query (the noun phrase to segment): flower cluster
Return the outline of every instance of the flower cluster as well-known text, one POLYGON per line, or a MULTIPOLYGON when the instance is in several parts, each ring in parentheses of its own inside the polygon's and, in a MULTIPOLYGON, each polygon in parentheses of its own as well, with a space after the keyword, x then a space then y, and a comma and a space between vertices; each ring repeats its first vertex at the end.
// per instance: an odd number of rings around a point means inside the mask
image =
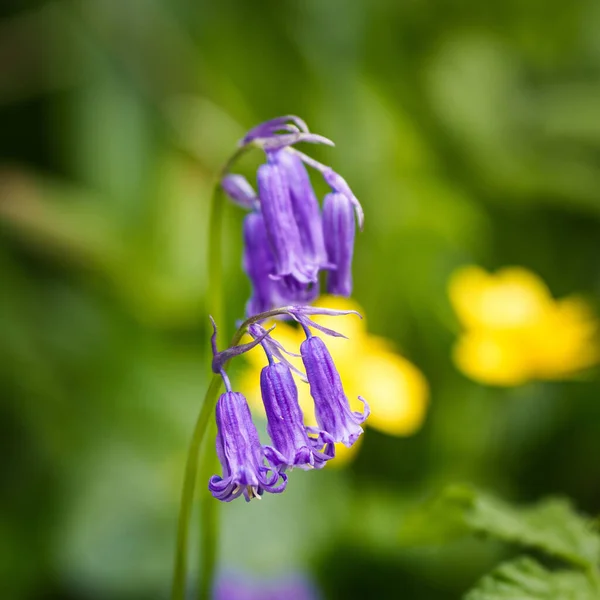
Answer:
POLYGON ((515 386, 534 380, 551 380, 567 378, 600 362, 599 324, 586 302, 575 296, 555 300, 544 282, 535 274, 521 267, 508 267, 491 274, 476 266, 463 267, 453 275, 449 287, 450 299, 464 330, 454 349, 454 358, 457 365, 466 375, 482 383, 503 386, 515 386))
POLYGON ((247 501, 261 497, 264 492, 279 493, 285 489, 287 482, 286 471, 295 467, 303 469, 321 468, 335 456, 335 443, 341 443, 348 447, 352 446, 363 432, 361 425, 369 415, 369 407, 365 400, 360 398, 364 406, 363 412, 352 410, 334 362, 323 340, 312 333, 311 329, 317 329, 328 335, 341 336, 337 332, 322 326, 312 320, 311 315, 346 315, 353 311, 339 311, 303 306, 289 306, 258 315, 248 320, 248 330, 254 341, 219 352, 216 345, 216 325, 212 337, 213 357, 212 370, 222 375, 226 390, 219 398, 216 411, 217 429, 217 454, 223 469, 223 476, 213 476, 209 482, 209 489, 215 498, 227 502, 243 495, 247 501), (273 445, 262 446, 245 397, 241 393, 233 391, 223 366, 228 360, 253 348, 260 343, 269 362, 260 373, 260 387, 267 419, 267 430, 273 445), (301 372, 286 359, 286 349, 269 335, 271 330, 264 329, 259 323, 275 315, 287 315, 300 324, 306 336, 300 347, 300 355, 305 373, 301 372), (297 372, 310 387, 317 427, 306 426, 298 398, 298 390, 291 371, 297 372))
POLYGON ((216 325, 212 339, 213 372, 222 375, 226 390, 216 402, 217 452, 223 471, 222 476, 214 475, 209 482, 209 489, 215 498, 227 502, 243 495, 247 501, 261 497, 264 492, 279 493, 287 487, 287 470, 321 468, 335 456, 335 444, 353 445, 363 432, 361 425, 369 415, 368 404, 362 399, 363 411, 352 411, 336 366, 324 341, 312 333, 314 329, 330 336, 344 336, 314 321, 313 315, 339 316, 354 313, 306 306, 319 295, 319 272, 327 271, 327 288, 330 293, 347 296, 352 292, 351 267, 355 233, 355 218, 362 228, 363 214, 359 203, 342 176, 291 147, 298 142, 331 143, 327 139, 309 132, 305 123, 296 117, 282 117, 259 125, 246 134, 239 144, 240 150, 252 146, 264 150, 267 162, 259 167, 257 174, 258 195, 247 180, 240 175, 226 173, 220 185, 231 199, 250 211, 244 222, 244 266, 252 284, 252 295, 246 306, 247 318, 242 327, 253 340, 218 352, 216 342, 216 325), (245 397, 232 389, 225 371, 226 361, 260 345, 268 363, 260 372, 260 387, 271 445, 262 445, 245 397), (286 350, 262 324, 276 316, 293 319, 303 331, 305 338, 299 348, 303 371, 291 363, 286 350), (317 426, 306 426, 293 373, 309 385, 317 426), (332 190, 325 198, 321 210, 304 164, 319 170, 332 190))
MULTIPOLYGON (((409 436, 418 431, 424 422, 429 402, 429 386, 422 372, 411 362, 399 353, 390 340, 371 334, 368 330, 366 319, 342 319, 327 315, 314 315, 313 320, 323 326, 335 329, 346 337, 329 337, 323 338, 339 372, 351 409, 360 409, 360 402, 357 398, 361 394, 368 398, 372 414, 366 424, 370 428, 391 436, 409 436)), ((239 388, 245 395, 252 410, 264 418, 265 414, 259 382, 261 370, 267 362, 264 352, 258 347, 245 353, 247 365, 238 378, 239 388)), ((298 387, 300 405, 307 425, 317 425, 313 412, 313 402, 308 386, 302 384, 301 359, 293 354, 285 358, 298 369, 292 371, 298 387)), ((303 331, 289 323, 279 321, 270 336, 280 344, 297 353, 304 338, 303 331)), ((323 295, 312 305, 340 310, 354 310, 362 314, 362 307, 352 299, 323 295)), ((359 449, 360 443, 356 443, 350 449, 341 444, 337 444, 335 460, 327 464, 342 466, 352 459, 359 449)))
POLYGON ((240 142, 240 147, 251 145, 259 147, 265 152, 266 162, 257 169, 257 195, 248 180, 238 174, 226 174, 221 183, 226 194, 239 205, 250 211, 244 221, 244 267, 252 285, 252 295, 246 307, 248 317, 285 304, 302 304, 313 301, 319 294, 319 271, 327 271, 327 292, 348 297, 352 290, 352 274, 351 270, 355 233, 355 216, 362 229, 363 215, 361 206, 344 179, 330 168, 296 150, 292 145, 300 141, 333 145, 329 140, 309 132, 305 123, 296 117, 282 117, 262 124, 251 130, 240 142), (324 197, 321 210, 305 164, 319 171, 332 191, 324 197))

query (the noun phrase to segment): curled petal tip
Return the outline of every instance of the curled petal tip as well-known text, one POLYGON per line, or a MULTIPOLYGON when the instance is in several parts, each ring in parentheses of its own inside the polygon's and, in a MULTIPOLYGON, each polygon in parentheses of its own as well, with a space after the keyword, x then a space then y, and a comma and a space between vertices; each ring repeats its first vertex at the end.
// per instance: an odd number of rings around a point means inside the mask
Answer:
POLYGON ((355 197, 353 202, 355 214, 357 219, 358 226, 360 231, 363 232, 364 228, 364 212, 361 205, 355 197))
POLYGON ((309 133, 307 134, 301 134, 300 139, 297 141, 302 141, 310 143, 320 143, 331 147, 335 147, 335 143, 330 139, 320 135, 316 134, 309 133))

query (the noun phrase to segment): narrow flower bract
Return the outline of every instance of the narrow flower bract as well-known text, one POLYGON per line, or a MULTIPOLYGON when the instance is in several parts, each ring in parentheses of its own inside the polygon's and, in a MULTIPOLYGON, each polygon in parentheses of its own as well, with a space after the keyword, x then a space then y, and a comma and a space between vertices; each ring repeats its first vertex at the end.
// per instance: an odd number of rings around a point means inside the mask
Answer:
POLYGON ((292 286, 296 284, 306 284, 316 281, 317 271, 313 265, 307 264, 300 239, 300 234, 294 216, 289 190, 283 172, 276 162, 270 162, 260 166, 257 175, 260 202, 268 239, 275 263, 275 271, 271 277, 275 279, 282 279, 292 286))

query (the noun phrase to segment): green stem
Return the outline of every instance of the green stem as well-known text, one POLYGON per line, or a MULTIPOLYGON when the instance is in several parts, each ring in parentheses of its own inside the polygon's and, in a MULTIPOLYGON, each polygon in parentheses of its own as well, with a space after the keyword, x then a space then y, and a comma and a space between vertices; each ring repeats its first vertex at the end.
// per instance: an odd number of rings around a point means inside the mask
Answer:
POLYGON ((211 416, 221 384, 221 378, 214 374, 207 390, 202 407, 195 425, 187 456, 183 488, 180 506, 177 535, 176 557, 172 590, 172 600, 184 600, 186 591, 187 556, 189 531, 189 524, 192 512, 196 475, 198 471, 198 460, 199 452, 206 428, 211 416))
MULTIPOLYGON (((211 597, 217 560, 219 514, 220 504, 209 494, 207 489, 204 489, 200 498, 200 544, 201 552, 200 579, 198 589, 198 596, 200 600, 207 600, 211 597)), ((214 441, 217 433, 216 422, 214 418, 210 422, 205 441, 201 454, 199 473, 201 482, 205 483, 218 470, 218 460, 215 450, 214 441)))
MULTIPOLYGON (((222 226, 223 204, 221 194, 220 180, 236 157, 237 152, 220 173, 212 194, 208 238, 208 278, 209 294, 208 303, 209 313, 215 321, 227 330, 224 318, 222 252, 222 226)), ((218 504, 204 488, 200 498, 200 564, 198 588, 198 600, 209 600, 212 593, 217 557, 218 533, 218 504)), ((199 473, 202 481, 206 482, 214 472, 217 461, 215 446, 211 442, 216 437, 216 423, 213 417, 208 433, 207 428, 208 422, 202 424, 203 428, 202 435, 207 438, 203 448, 194 449, 201 452, 199 473)), ((201 412, 206 411, 209 416, 214 414, 220 383, 219 376, 219 385, 212 396, 207 395, 201 412)))
MULTIPOLYGON (((222 382, 220 375, 213 375, 208 388, 194 429, 187 456, 178 523, 175 564, 171 600, 184 600, 186 591, 189 526, 193 505, 196 480, 200 465, 200 472, 203 479, 207 480, 214 471, 214 467, 217 461, 214 445, 209 442, 215 438, 216 425, 211 417, 214 413, 222 382), (209 423, 213 424, 207 437, 207 428, 209 423), (200 451, 203 456, 199 462, 200 451)), ((238 159, 254 146, 251 144, 237 149, 218 174, 211 199, 210 218, 208 232, 208 274, 209 294, 208 303, 209 313, 218 324, 227 325, 224 316, 222 262, 221 258, 223 205, 221 192, 220 181, 238 159)), ((201 498, 200 513, 202 527, 200 537, 200 552, 201 556, 199 592, 200 600, 209 600, 213 584, 217 553, 218 531, 218 504, 206 491, 201 498)), ((245 330, 240 328, 233 338, 232 345, 237 345, 245 330)))

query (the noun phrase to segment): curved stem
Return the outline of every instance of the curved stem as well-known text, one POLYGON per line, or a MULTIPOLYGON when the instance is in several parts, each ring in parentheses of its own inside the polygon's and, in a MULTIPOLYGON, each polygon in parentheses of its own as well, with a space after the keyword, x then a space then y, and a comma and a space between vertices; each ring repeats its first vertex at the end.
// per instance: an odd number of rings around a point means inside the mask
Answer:
MULTIPOLYGON (((200 546, 201 552, 200 575, 198 587, 198 599, 203 600, 209 600, 212 594, 218 554, 218 532, 220 503, 209 494, 208 490, 204 489, 200 499, 200 546)), ((206 441, 202 450, 199 469, 200 481, 206 483, 209 479, 218 469, 219 463, 214 444, 217 432, 216 422, 214 416, 210 421, 206 435, 206 441)), ((210 414, 214 414, 215 405, 217 400, 216 395, 211 404, 210 414)))
POLYGON ((193 505, 194 491, 198 469, 198 458, 201 445, 221 384, 220 376, 214 374, 207 390, 201 410, 197 419, 187 455, 183 489, 181 499, 178 524, 176 554, 174 574, 172 589, 172 600, 184 600, 186 592, 187 554, 189 533, 189 524, 193 505))
MULTIPOLYGON (((203 403, 195 425, 187 456, 178 522, 175 562, 171 596, 172 600, 185 600, 186 593, 189 532, 189 525, 192 512, 196 480, 199 467, 199 456, 217 400, 222 381, 220 375, 213 375, 205 395, 203 403)), ((208 236, 208 277, 210 293, 208 298, 209 312, 217 322, 224 323, 223 291, 221 249, 222 241, 222 221, 223 205, 221 195, 220 181, 238 158, 253 146, 249 145, 237 149, 218 174, 211 199, 210 216, 208 236)), ((206 494, 201 505, 202 532, 200 541, 202 562, 200 572, 201 582, 198 586, 199 595, 208 600, 212 588, 216 561, 217 529, 217 502, 207 501, 206 494)), ((215 450, 206 443, 203 452, 201 472, 211 471, 216 460, 215 450)), ((210 439, 215 438, 211 431, 210 439)))

